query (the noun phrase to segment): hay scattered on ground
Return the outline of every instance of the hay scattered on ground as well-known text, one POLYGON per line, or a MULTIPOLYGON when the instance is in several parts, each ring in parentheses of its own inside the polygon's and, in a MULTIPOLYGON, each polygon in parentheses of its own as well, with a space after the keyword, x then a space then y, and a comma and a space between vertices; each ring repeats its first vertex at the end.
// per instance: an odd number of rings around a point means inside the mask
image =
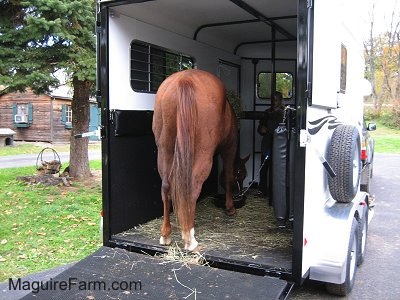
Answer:
MULTIPOLYGON (((231 258, 251 257, 254 259, 268 251, 280 249, 287 249, 291 247, 292 234, 291 230, 281 230, 277 228, 273 210, 268 204, 265 198, 256 197, 251 194, 247 196, 246 204, 241 208, 236 210, 236 215, 231 217, 227 216, 222 208, 217 208, 214 204, 214 198, 210 197, 204 199, 197 204, 195 224, 195 235, 200 245, 200 253, 205 253, 215 251, 227 251, 231 258)), ((158 245, 160 234, 160 230, 162 223, 162 217, 138 226, 134 229, 117 235, 123 237, 128 237, 131 235, 140 235, 154 241, 154 244, 158 245)), ((182 244, 180 231, 175 220, 175 216, 171 215, 172 237, 172 245, 168 249, 167 259, 176 256, 182 256, 181 254, 185 252, 178 248, 182 244)))
POLYGON ((165 253, 160 253, 155 256, 162 258, 161 259, 165 262, 178 262, 184 265, 184 266, 188 266, 192 264, 207 266, 209 265, 207 261, 203 255, 199 252, 189 252, 181 248, 177 242, 175 242, 168 247, 168 251, 165 253))

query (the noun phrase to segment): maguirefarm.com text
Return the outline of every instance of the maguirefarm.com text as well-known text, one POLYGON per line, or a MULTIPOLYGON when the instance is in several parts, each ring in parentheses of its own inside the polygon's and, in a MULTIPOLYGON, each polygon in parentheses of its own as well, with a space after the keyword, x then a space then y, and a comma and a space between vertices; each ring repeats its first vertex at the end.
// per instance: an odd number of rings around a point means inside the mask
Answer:
POLYGON ((55 280, 51 279, 47 281, 35 281, 23 280, 20 278, 15 279, 9 278, 8 285, 9 290, 20 291, 30 291, 35 294, 40 293, 40 291, 66 291, 76 289, 82 291, 138 291, 142 290, 142 285, 141 281, 125 281, 125 280, 109 282, 98 280, 93 281, 83 280, 73 277, 66 280, 55 280))

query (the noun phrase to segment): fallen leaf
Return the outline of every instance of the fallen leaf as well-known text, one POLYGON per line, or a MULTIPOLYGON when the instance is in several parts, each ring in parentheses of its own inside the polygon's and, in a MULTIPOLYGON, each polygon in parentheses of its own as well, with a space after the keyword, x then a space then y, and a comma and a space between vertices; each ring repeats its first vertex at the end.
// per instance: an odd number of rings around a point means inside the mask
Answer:
POLYGON ((8 241, 6 239, 2 239, 4 240, 1 240, 0 244, 3 245, 7 243, 8 241))

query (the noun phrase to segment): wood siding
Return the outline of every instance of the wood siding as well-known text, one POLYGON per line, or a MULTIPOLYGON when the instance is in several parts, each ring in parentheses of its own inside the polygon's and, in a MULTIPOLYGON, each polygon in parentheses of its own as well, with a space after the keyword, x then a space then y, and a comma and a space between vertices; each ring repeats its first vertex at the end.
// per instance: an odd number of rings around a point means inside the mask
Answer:
POLYGON ((20 141, 30 141, 59 142, 69 143, 70 139, 71 130, 66 128, 61 119, 63 104, 71 105, 71 100, 67 99, 53 98, 47 94, 36 95, 31 92, 24 93, 13 93, 5 94, 0 96, 0 128, 10 128, 16 132, 13 140, 20 141), (29 127, 21 128, 15 126, 13 118, 14 117, 12 108, 14 104, 24 104, 22 103, 32 104, 33 112, 33 120, 29 127))

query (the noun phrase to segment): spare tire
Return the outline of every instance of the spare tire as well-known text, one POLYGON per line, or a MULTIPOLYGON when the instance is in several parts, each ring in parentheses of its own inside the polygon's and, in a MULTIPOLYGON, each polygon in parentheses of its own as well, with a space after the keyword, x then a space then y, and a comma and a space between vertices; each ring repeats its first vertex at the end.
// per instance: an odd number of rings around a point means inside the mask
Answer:
POLYGON ((337 176, 333 177, 329 177, 329 189, 332 197, 337 201, 347 203, 352 201, 358 191, 360 180, 361 165, 360 154, 360 137, 357 128, 351 125, 339 125, 334 131, 332 135, 329 150, 328 161, 337 176))

